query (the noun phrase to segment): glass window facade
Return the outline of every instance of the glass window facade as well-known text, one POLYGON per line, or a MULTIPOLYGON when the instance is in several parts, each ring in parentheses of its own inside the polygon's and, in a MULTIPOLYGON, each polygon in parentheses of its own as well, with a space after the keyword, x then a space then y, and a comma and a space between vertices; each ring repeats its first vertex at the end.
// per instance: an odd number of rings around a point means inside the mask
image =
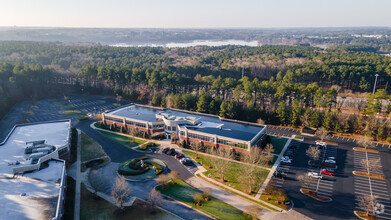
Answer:
POLYGON ((200 140, 204 141, 213 142, 216 140, 212 137, 210 137, 194 133, 188 132, 188 137, 191 138, 200 140))

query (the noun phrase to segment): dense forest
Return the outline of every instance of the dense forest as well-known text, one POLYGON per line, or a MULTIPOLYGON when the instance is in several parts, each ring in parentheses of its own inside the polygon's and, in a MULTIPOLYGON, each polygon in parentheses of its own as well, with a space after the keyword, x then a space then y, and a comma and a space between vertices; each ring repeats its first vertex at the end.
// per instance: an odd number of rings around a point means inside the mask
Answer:
POLYGON ((256 122, 294 126, 327 127, 330 131, 363 134, 381 140, 391 136, 391 126, 389 122, 374 116, 389 117, 391 106, 381 107, 390 99, 388 82, 391 78, 391 57, 380 55, 371 50, 379 50, 380 46, 337 46, 326 49, 306 46, 273 46, 249 47, 235 46, 174 48, 152 47, 111 47, 107 46, 36 42, 11 42, 0 42, 0 114, 4 114, 16 102, 25 98, 39 98, 56 88, 65 87, 76 92, 116 95, 135 102, 152 104, 158 106, 178 108, 215 114, 224 117, 256 122), (379 74, 375 95, 368 95, 367 100, 355 103, 351 108, 357 110, 349 113, 341 111, 341 103, 337 102, 338 93, 371 92, 375 78, 375 74, 379 74))

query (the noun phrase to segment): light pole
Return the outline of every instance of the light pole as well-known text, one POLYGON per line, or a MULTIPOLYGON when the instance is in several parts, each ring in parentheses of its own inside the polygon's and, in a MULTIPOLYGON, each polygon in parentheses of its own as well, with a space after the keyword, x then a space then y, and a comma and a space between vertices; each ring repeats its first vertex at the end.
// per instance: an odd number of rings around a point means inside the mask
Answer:
POLYGON ((377 78, 379 75, 380 74, 375 74, 375 78, 376 76, 373 90, 373 96, 375 94, 376 86, 377 78))

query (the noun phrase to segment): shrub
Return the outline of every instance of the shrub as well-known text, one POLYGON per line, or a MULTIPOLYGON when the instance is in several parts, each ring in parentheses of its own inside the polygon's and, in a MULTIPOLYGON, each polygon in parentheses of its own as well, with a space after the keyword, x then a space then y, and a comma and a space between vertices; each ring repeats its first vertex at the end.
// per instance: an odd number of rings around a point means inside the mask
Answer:
POLYGON ((164 171, 162 167, 158 164, 152 161, 148 161, 145 163, 150 164, 154 167, 155 171, 155 174, 158 175, 164 171))
POLYGON ((129 168, 136 170, 140 168, 138 166, 137 168, 137 164, 140 160, 144 160, 149 158, 147 157, 143 156, 145 157, 135 158, 137 159, 132 159, 129 164, 129 168))
POLYGON ((387 139, 387 142, 391 143, 391 137, 387 137, 386 141, 387 139))
POLYGON ((143 144, 139 146, 139 149, 142 150, 147 150, 148 146, 147 144, 143 144))
POLYGON ((142 174, 148 171, 150 167, 146 166, 145 165, 143 169, 132 169, 130 166, 131 161, 126 161, 125 163, 121 164, 117 171, 118 171, 119 174, 124 175, 137 175, 142 174))

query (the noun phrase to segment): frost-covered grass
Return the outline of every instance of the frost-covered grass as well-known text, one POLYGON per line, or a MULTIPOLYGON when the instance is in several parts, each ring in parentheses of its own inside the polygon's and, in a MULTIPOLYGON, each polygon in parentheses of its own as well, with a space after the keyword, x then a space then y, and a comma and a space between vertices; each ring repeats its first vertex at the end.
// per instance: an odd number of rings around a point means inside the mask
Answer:
POLYGON ((83 162, 88 161, 93 159, 102 157, 107 156, 106 154, 100 145, 92 139, 85 134, 83 132, 81 135, 81 161, 83 162))
POLYGON ((137 139, 138 138, 133 138, 126 136, 113 133, 100 130, 97 131, 99 132, 105 136, 126 146, 129 147, 134 147, 138 145, 142 144, 146 142, 145 140, 137 139))
POLYGON ((136 199, 136 200, 131 207, 124 207, 123 211, 119 211, 119 208, 113 205, 105 200, 101 198, 97 198, 90 192, 85 188, 83 183, 81 187, 80 215, 80 219, 115 219, 119 220, 136 219, 164 220, 177 220, 178 218, 170 214, 159 209, 157 209, 155 214, 152 214, 148 207, 146 203, 140 200, 136 199))
POLYGON ((166 189, 161 186, 156 187, 156 189, 165 195, 169 196, 190 206, 193 208, 197 209, 211 215, 217 219, 230 219, 234 220, 239 219, 252 219, 248 216, 244 216, 242 211, 222 201, 212 197, 210 201, 202 201, 202 206, 196 206, 192 196, 196 193, 203 193, 195 188, 187 184, 181 180, 176 181, 177 184, 169 183, 166 189))

